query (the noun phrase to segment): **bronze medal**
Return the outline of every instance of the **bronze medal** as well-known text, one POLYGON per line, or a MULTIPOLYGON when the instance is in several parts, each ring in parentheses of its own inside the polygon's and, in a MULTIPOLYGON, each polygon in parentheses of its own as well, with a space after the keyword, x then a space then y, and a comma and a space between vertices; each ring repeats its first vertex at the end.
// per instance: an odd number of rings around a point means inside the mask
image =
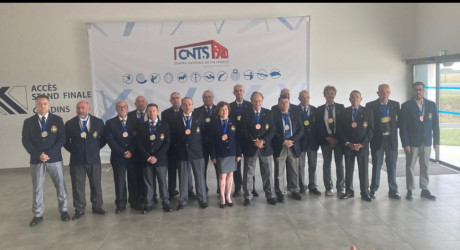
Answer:
POLYGON ((125 138, 129 137, 128 136, 128 132, 123 132, 122 136, 125 138))
POLYGON ((261 125, 260 124, 256 124, 255 127, 257 130, 261 129, 261 125))
POLYGON ((419 118, 422 123, 424 121, 424 117, 422 116, 419 117, 419 118))
POLYGON ((328 123, 333 123, 334 121, 334 119, 333 118, 329 118, 328 121, 328 123))
POLYGON ((308 126, 309 125, 309 121, 307 120, 305 120, 304 123, 305 126, 308 126))
POLYGON ((43 131, 41 134, 41 135, 44 139, 45 136, 46 138, 48 134, 47 131, 43 131))
POLYGON ((153 133, 153 135, 150 135, 150 140, 152 141, 156 139, 156 137, 153 133))
POLYGON ((185 134, 188 135, 192 134, 191 133, 191 131, 192 130, 189 129, 185 130, 185 134))
POLYGON ((352 128, 356 128, 357 127, 357 123, 356 122, 352 122, 351 126, 352 128))
POLYGON ((285 125, 284 128, 284 130, 289 130, 290 128, 290 126, 289 125, 285 125))
POLYGON ((223 134, 225 135, 222 135, 222 140, 225 141, 229 138, 228 137, 227 134, 223 134))
POLYGON ((81 138, 85 139, 87 136, 86 132, 81 132, 80 136, 81 134, 81 138))

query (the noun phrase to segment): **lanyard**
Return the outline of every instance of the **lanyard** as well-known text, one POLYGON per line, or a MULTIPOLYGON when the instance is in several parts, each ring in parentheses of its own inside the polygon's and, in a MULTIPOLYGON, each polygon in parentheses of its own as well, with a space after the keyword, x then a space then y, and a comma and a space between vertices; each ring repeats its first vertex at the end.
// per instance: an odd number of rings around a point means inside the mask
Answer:
POLYGON ((126 122, 126 120, 122 119, 124 120, 121 120, 122 131, 125 132, 127 131, 126 122))
POLYGON ((228 122, 228 119, 225 119, 225 123, 220 124, 222 125, 222 130, 223 128, 222 133, 225 134, 226 134, 228 122))
POLYGON ((46 131, 46 123, 45 119, 42 118, 45 118, 43 115, 41 120, 40 118, 39 121, 41 125, 42 132, 46 131))
POLYGON ((283 118, 285 125, 289 125, 290 124, 289 121, 289 112, 288 112, 284 114, 283 113, 283 118))
POLYGON ((328 114, 328 118, 333 118, 333 112, 334 104, 327 106, 328 114))
POLYGON ((424 102, 422 98, 422 104, 420 109, 419 107, 419 115, 422 116, 423 114, 424 106, 424 102))
POLYGON ((184 125, 186 125, 186 129, 190 129, 191 119, 190 115, 188 119, 188 121, 185 117, 183 118, 186 124, 184 125))
POLYGON ((159 120, 155 126, 151 125, 153 124, 153 122, 149 122, 149 127, 150 133, 152 136, 155 132, 158 125, 159 120))
POLYGON ((237 104, 237 114, 240 115, 242 114, 242 110, 243 104, 241 103, 242 104, 237 104))
POLYGON ((302 110, 303 115, 304 119, 304 120, 308 120, 309 115, 308 115, 310 108, 310 106, 308 106, 307 110, 303 109, 302 110))

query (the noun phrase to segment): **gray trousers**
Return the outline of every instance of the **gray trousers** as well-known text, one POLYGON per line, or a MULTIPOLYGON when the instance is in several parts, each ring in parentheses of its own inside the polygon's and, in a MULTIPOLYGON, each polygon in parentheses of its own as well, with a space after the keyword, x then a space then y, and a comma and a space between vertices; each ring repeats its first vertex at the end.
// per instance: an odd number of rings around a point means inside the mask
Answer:
POLYGON ((429 177, 428 172, 429 160, 431 152, 431 146, 426 146, 423 144, 419 147, 410 147, 410 153, 406 153, 406 182, 407 190, 414 190, 414 168, 418 158, 419 159, 420 167, 420 176, 419 185, 421 189, 428 189, 429 177))
POLYGON ((345 170, 343 162, 344 154, 340 145, 336 145, 333 149, 328 145, 321 145, 321 148, 323 156, 323 179, 326 190, 333 190, 333 184, 331 175, 331 171, 332 153, 334 150, 334 157, 336 168, 336 177, 337 175, 336 185, 337 191, 345 191, 345 179, 344 181, 345 170))
POLYGON ((91 165, 76 165, 70 166, 70 172, 72 184, 73 204, 75 209, 81 212, 85 212, 86 202, 85 194, 86 180, 86 175, 88 176, 90 187, 90 197, 93 209, 102 207, 103 203, 101 183, 101 164, 93 164, 91 165))
POLYGON ((42 163, 30 165, 32 181, 33 185, 33 204, 32 211, 35 217, 42 217, 44 212, 43 192, 46 173, 47 171, 52 180, 56 189, 58 205, 59 212, 63 212, 68 211, 67 198, 67 193, 64 180, 63 173, 63 165, 62 161, 52 163, 42 163))
POLYGON ((316 175, 317 161, 317 151, 315 150, 307 150, 306 152, 302 152, 300 157, 299 158, 299 187, 302 188, 306 188, 305 175, 306 161, 308 156, 308 178, 309 182, 308 185, 308 189, 313 189, 317 188, 317 179, 316 175))
POLYGON ((160 197, 162 201, 162 204, 169 204, 169 194, 167 184, 167 177, 168 167, 164 166, 159 166, 153 167, 151 164, 143 168, 143 177, 145 186, 146 194, 146 206, 151 207, 153 204, 153 199, 156 192, 156 186, 155 177, 158 181, 159 191, 160 197))
POLYGON ((274 161, 275 168, 274 172, 275 188, 275 193, 279 195, 284 194, 285 180, 286 180, 285 175, 285 171, 288 176, 287 190, 294 192, 300 192, 299 183, 299 159, 295 155, 292 148, 288 148, 283 145, 279 157, 275 158, 274 161))
POLYGON ((204 172, 205 170, 205 164, 204 157, 196 160, 187 161, 179 160, 179 166, 180 200, 180 204, 185 205, 188 201, 188 195, 190 186, 189 181, 190 183, 190 168, 192 169, 195 181, 195 186, 197 198, 199 202, 203 203, 207 201, 206 185, 204 172))
POLYGON ((267 198, 274 198, 274 184, 273 161, 273 156, 262 156, 258 149, 254 156, 250 157, 245 156, 244 159, 243 187, 244 194, 244 198, 248 199, 252 199, 253 195, 252 193, 253 189, 253 178, 255 174, 255 170, 257 162, 259 159, 260 170, 266 199, 267 198))

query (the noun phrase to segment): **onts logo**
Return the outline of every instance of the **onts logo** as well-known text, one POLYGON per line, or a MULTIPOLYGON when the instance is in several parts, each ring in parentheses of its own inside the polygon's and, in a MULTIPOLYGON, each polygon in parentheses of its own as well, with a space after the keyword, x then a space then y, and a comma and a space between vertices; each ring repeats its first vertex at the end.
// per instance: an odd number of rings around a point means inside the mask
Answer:
POLYGON ((228 59, 228 49, 214 40, 207 41, 196 43, 180 46, 174 48, 174 59, 175 61, 179 60, 183 61, 188 60, 195 60, 218 59, 228 59))

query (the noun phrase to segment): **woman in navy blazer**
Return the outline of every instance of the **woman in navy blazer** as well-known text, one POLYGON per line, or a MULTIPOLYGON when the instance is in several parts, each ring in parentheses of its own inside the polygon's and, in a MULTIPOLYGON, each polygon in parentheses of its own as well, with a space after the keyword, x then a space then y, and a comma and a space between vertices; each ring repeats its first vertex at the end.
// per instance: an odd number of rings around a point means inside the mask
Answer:
POLYGON ((233 206, 230 195, 231 193, 233 181, 233 173, 237 168, 237 164, 241 159, 241 149, 239 137, 237 134, 237 121, 229 117, 230 107, 228 103, 222 101, 217 104, 217 112, 218 116, 214 119, 210 126, 209 137, 209 141, 210 155, 213 163, 216 164, 217 171, 219 174, 220 196, 220 208, 224 208, 226 206, 233 206))

